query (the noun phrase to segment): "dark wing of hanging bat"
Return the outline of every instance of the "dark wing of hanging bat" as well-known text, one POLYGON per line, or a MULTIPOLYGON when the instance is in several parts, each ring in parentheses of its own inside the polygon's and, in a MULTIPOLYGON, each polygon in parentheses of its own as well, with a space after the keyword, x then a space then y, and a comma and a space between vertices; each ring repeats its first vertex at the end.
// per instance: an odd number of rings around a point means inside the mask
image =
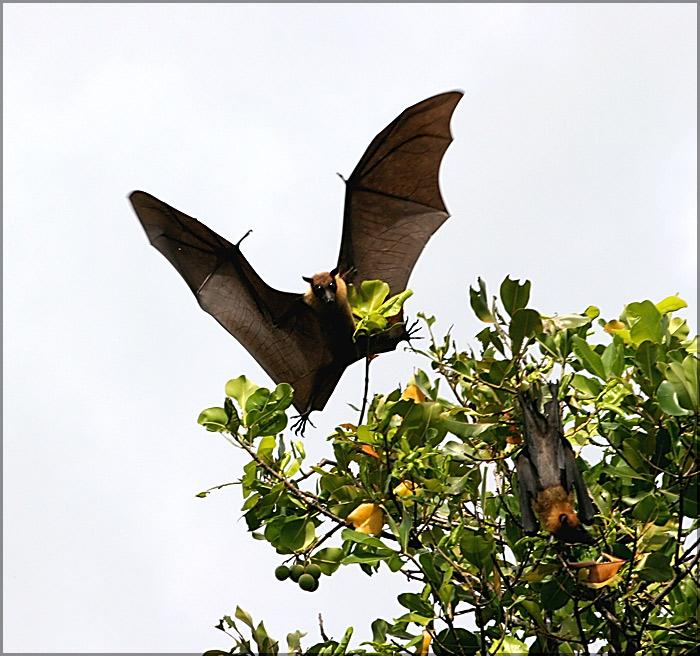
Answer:
MULTIPOLYGON (((275 383, 288 382, 294 387, 294 405, 303 416, 324 407, 346 367, 366 354, 355 346, 345 330, 329 330, 327 317, 304 302, 304 295, 280 292, 263 283, 238 248, 202 224, 144 192, 136 191, 129 198, 152 243, 181 274, 205 311, 211 314, 249 351, 275 383)), ((449 121, 462 93, 452 92, 430 98, 406 110, 375 138, 348 180, 339 267, 344 279, 358 283, 366 279, 382 279, 389 283, 393 295, 403 290, 416 260, 428 239, 448 216, 438 188, 439 165, 450 140, 449 121)), ((372 343, 373 352, 392 350, 404 335, 372 343)))
POLYGON ((532 535, 537 533, 541 522, 549 532, 563 542, 576 543, 592 543, 592 539, 580 523, 591 524, 595 516, 595 510, 571 446, 564 435, 558 398, 558 384, 550 384, 551 399, 544 405, 544 414, 539 412, 536 400, 521 393, 518 397, 523 414, 524 439, 525 445, 516 461, 519 501, 523 526, 526 533, 532 535), (573 491, 575 491, 578 513, 573 508, 573 491))

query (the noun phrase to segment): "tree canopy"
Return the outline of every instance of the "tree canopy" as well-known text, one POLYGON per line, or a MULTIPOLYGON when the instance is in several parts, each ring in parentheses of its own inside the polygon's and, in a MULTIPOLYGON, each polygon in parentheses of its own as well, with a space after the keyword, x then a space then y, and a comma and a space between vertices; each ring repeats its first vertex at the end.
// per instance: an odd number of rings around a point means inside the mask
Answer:
MULTIPOLYGON (((407 379, 404 387, 373 398, 358 424, 347 418, 329 437, 328 456, 315 465, 307 463, 303 441, 283 437, 293 390, 285 383, 270 391, 240 377, 226 383, 224 406, 203 410, 198 422, 246 453, 248 460, 238 481, 244 496, 243 515, 252 536, 267 541, 281 557, 275 576, 312 593, 320 585, 333 585, 332 576, 342 566, 358 567, 370 576, 382 566, 410 582, 411 591, 397 596, 405 614, 372 621, 372 640, 351 647, 352 627, 342 636, 309 640, 297 629, 281 644, 239 607, 218 624, 234 645, 207 654, 297 653, 312 654, 593 654, 693 654, 697 644, 698 594, 697 481, 698 477, 698 345, 685 320, 672 315, 687 306, 679 297, 628 303, 618 318, 606 320, 593 305, 578 314, 545 316, 529 306, 530 283, 505 278, 496 297, 489 297, 483 280, 469 293, 472 310, 485 325, 470 348, 461 351, 450 335, 434 335, 434 318, 420 315, 428 336, 426 349, 414 351, 426 364, 407 379), (564 430, 596 507, 591 544, 562 544, 543 531, 526 536, 521 520, 515 460, 523 448, 523 417, 518 398, 528 398, 541 408, 554 391, 564 430)), ((381 300, 369 308, 366 297, 362 325, 367 330, 381 329, 400 306, 381 300)))

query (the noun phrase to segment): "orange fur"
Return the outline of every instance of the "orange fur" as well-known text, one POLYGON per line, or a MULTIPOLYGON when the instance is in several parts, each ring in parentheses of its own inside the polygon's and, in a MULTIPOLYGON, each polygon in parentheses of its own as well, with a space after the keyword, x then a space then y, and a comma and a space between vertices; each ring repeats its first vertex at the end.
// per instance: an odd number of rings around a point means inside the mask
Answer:
POLYGON ((541 521, 546 530, 556 535, 562 527, 562 516, 566 516, 566 523, 571 527, 579 526, 580 522, 573 508, 573 502, 574 496, 573 491, 567 494, 562 486, 554 486, 538 492, 537 499, 532 501, 533 509, 541 521))

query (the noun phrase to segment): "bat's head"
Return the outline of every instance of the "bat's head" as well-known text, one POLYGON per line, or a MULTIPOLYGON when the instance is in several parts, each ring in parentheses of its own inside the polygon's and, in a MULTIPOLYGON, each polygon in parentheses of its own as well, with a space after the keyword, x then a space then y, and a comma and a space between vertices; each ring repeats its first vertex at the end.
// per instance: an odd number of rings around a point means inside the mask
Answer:
POLYGON ((581 521, 574 510, 572 493, 567 493, 562 486, 554 486, 539 492, 536 499, 533 503, 533 507, 548 532, 552 534, 560 541, 571 544, 592 544, 594 540, 582 525, 581 521))
POLYGON ((560 541, 571 544, 593 544, 594 541, 591 535, 587 532, 574 512, 571 510, 567 512, 561 512, 556 519, 556 525, 549 527, 553 535, 560 541))
POLYGON ((339 289, 342 279, 339 278, 337 268, 329 272, 324 272, 318 273, 311 277, 301 276, 310 286, 309 292, 313 295, 313 299, 325 306, 332 306, 338 301, 339 289))

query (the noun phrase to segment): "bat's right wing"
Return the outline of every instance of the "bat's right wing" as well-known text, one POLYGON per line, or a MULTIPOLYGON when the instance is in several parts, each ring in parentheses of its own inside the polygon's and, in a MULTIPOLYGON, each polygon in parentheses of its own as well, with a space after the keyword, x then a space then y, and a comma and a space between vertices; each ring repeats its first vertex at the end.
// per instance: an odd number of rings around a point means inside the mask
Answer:
POLYGON ((357 284, 365 280, 379 279, 388 283, 392 296, 403 291, 417 259, 429 239, 449 216, 440 193, 438 176, 443 155, 451 142, 450 121, 453 112, 463 93, 455 91, 441 94, 425 100, 407 109, 375 137, 347 181, 342 239, 338 268, 348 281, 357 284))
POLYGON ((537 498, 538 487, 537 482, 537 474, 529 458, 527 446, 521 452, 516 460, 518 495, 521 516, 524 532, 528 535, 536 535, 539 529, 540 524, 534 512, 532 505, 532 500, 537 498))
POLYGON ((337 365, 327 344, 317 316, 301 299, 301 295, 277 291, 263 282, 244 257, 238 248, 195 219, 142 191, 134 191, 129 199, 151 242, 170 262, 180 274, 195 295, 201 307, 212 316, 246 348, 276 384, 287 382, 294 387, 294 404, 300 414, 319 407, 316 390, 320 387, 335 386, 344 368, 337 365))

